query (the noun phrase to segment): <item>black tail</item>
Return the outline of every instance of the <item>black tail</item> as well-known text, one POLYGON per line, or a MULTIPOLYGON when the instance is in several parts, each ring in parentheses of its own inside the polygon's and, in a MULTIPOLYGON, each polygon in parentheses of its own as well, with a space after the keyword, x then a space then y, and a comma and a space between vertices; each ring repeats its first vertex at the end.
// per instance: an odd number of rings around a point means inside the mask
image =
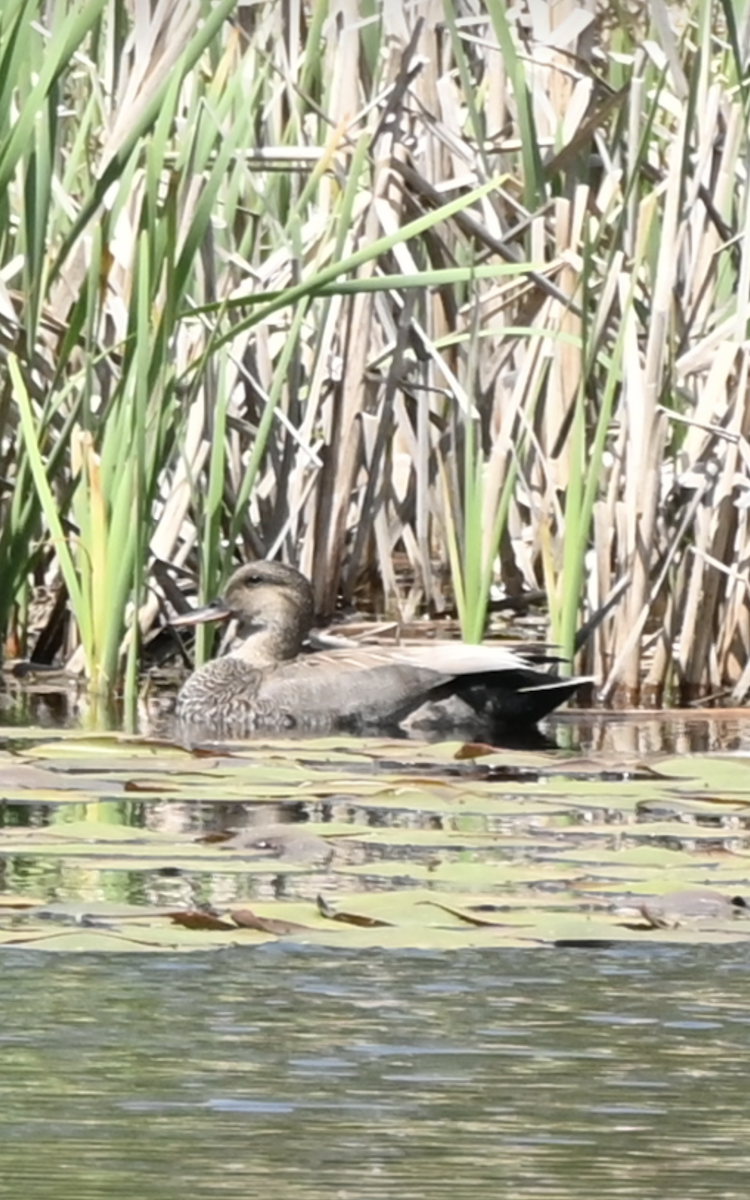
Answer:
POLYGON ((535 724, 575 694, 587 679, 566 679, 531 669, 467 676, 453 681, 452 690, 474 709, 477 714, 490 722, 510 727, 535 724))

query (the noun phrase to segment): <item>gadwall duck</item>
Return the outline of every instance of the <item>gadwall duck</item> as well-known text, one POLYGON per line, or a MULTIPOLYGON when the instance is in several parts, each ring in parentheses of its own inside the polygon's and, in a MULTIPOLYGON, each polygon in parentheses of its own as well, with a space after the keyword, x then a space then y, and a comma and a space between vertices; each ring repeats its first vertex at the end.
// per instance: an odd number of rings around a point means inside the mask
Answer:
POLYGON ((355 646, 302 654, 303 644, 313 624, 313 595, 310 583, 298 570, 275 562, 261 561, 245 565, 232 575, 222 597, 206 606, 172 619, 173 626, 236 618, 240 643, 230 654, 208 662, 189 677, 178 695, 176 712, 180 723, 219 734, 239 737, 258 729, 297 727, 313 730, 396 728, 406 723, 428 726, 473 726, 475 730, 530 727, 575 693, 583 679, 562 679, 539 668, 528 657, 500 647, 444 642, 405 647, 355 646))

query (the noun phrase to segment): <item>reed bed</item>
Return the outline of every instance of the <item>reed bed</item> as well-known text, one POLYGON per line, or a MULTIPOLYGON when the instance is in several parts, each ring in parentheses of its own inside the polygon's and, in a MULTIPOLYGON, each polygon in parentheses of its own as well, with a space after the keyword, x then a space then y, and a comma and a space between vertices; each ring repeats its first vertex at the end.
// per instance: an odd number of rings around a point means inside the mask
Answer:
POLYGON ((649 702, 750 690, 748 302, 748 6, 699 0, 691 4, 416 0, 410 7, 343 0, 297 4, 137 0, 7 0, 0 15, 0 620, 8 657, 27 654, 84 672, 94 693, 121 685, 134 697, 144 650, 196 576, 202 598, 216 592, 234 564, 251 556, 282 556, 311 575, 320 614, 369 590, 381 610, 403 619, 456 607, 466 639, 483 637, 490 598, 500 590, 516 607, 544 595, 550 637, 574 667, 597 676, 604 701, 649 702))

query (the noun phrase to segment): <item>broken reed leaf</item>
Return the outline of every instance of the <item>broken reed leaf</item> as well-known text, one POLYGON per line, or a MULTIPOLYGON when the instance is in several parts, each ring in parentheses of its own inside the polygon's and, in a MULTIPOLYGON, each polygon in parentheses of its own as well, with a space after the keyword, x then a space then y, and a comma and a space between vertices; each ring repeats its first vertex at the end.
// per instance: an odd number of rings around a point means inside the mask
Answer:
POLYGON ((35 933, 21 934, 11 937, 3 937, 0 946, 4 947, 22 947, 33 946, 39 943, 52 942, 58 935, 58 931, 45 932, 35 933))
POLYGON ((489 927, 496 928, 500 927, 511 928, 519 928, 520 926, 515 923, 491 921, 474 915, 470 912, 456 908, 438 901, 430 900, 428 901, 419 901, 420 904, 437 908, 445 912, 459 920, 475 927, 489 927))
POLYGON ((750 810, 750 797, 732 796, 725 796, 717 794, 708 794, 697 792, 693 793, 687 792, 682 793, 688 800, 693 799, 699 802, 709 805, 723 806, 733 810, 740 812, 744 810, 750 810))
POLYGON ((317 905, 320 915, 332 921, 363 928, 393 927, 395 923, 360 914, 333 910, 321 895, 317 896, 317 905))

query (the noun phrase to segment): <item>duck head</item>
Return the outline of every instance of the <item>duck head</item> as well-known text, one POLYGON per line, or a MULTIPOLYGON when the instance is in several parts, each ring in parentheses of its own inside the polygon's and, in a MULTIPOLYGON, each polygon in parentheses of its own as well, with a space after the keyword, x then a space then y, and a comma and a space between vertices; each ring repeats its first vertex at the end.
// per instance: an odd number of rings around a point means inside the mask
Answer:
POLYGON ((172 626, 185 626, 211 621, 237 620, 238 632, 244 643, 233 653, 261 666, 265 660, 270 664, 296 657, 313 623, 313 593, 309 581, 296 569, 276 562, 258 561, 240 567, 230 578, 222 595, 202 608, 192 610, 171 620, 172 626))

